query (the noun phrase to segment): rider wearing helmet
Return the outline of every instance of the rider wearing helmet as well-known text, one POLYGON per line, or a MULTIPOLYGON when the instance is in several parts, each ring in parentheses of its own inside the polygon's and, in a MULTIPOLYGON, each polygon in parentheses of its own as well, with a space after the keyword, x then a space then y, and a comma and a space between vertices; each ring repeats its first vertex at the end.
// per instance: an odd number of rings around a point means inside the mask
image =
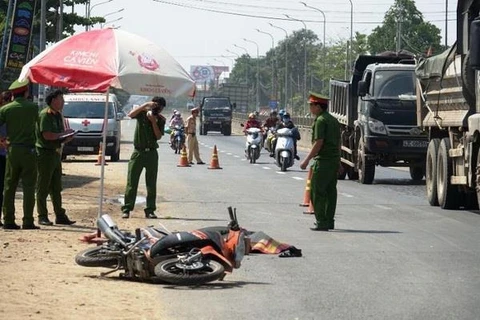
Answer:
POLYGON ((247 120, 244 125, 244 130, 242 131, 246 132, 247 129, 252 128, 257 128, 261 129, 261 124, 256 118, 256 117, 255 113, 250 113, 247 120))
POLYGON ((170 121, 169 126, 171 130, 170 137, 170 144, 173 142, 175 125, 176 126, 184 127, 184 121, 182 117, 180 112, 176 111, 175 110, 173 117, 172 115, 172 119, 170 121))
POLYGON ((174 108, 172 115, 170 119, 170 121, 174 119, 175 115, 175 113, 177 113, 179 112, 175 109, 174 108))
POLYGON ((279 120, 278 116, 276 111, 272 111, 271 113, 270 111, 270 116, 266 119, 263 125, 263 127, 267 129, 269 128, 276 127, 277 124, 279 120))
MULTIPOLYGON (((301 139, 301 137, 297 127, 296 128, 291 118, 289 113, 284 113, 282 116, 281 121, 279 121, 277 125, 276 130, 283 128, 287 128, 291 130, 292 130, 292 136, 294 144, 294 157, 296 160, 300 160, 299 156, 297 154, 297 141, 301 139)), ((275 138, 272 142, 272 151, 270 155, 270 157, 274 157, 274 152, 276 144, 276 140, 275 138)))

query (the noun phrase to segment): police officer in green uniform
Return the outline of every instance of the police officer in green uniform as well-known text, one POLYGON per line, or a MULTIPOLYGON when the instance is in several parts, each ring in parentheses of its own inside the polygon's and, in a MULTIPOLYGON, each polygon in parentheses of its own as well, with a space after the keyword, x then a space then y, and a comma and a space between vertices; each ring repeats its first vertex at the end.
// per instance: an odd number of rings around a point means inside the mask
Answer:
POLYGON ((62 187, 61 143, 71 141, 72 136, 66 137, 64 136, 75 132, 71 129, 65 130, 63 118, 61 113, 64 105, 63 92, 60 90, 53 90, 46 98, 47 107, 40 112, 36 128, 36 138, 37 168, 38 172, 37 179, 36 195, 38 218, 38 223, 42 225, 54 225, 48 218, 47 197, 49 194, 53 205, 54 212, 56 217, 55 224, 72 225, 75 221, 70 220, 62 207, 62 199, 61 195, 62 187))
POLYGON ((28 80, 21 82, 17 80, 8 88, 13 93, 14 100, 0 109, 0 125, 6 124, 7 128, 7 137, 8 149, 6 163, 3 210, 4 214, 4 229, 17 229, 21 228, 15 222, 15 194, 20 178, 22 182, 23 196, 23 229, 40 229, 34 224, 33 211, 35 204, 35 189, 37 172, 36 167, 35 140, 35 128, 38 117, 38 106, 27 99, 29 91, 28 88, 29 83, 28 80))
POLYGON ((310 93, 309 101, 310 107, 310 111, 316 118, 312 128, 312 148, 308 155, 302 162, 300 167, 305 170, 313 157, 311 185, 311 199, 315 213, 316 223, 312 230, 317 231, 327 231, 334 228, 334 221, 337 199, 337 176, 340 165, 340 127, 338 122, 327 110, 329 100, 317 94, 310 93))
POLYGON ((160 113, 166 105, 166 100, 162 97, 155 97, 150 101, 130 111, 128 116, 137 120, 134 136, 134 150, 129 161, 127 183, 122 211, 122 218, 129 218, 131 212, 134 208, 137 192, 139 180, 143 168, 145 168, 146 189, 147 189, 146 207, 144 210, 146 218, 156 219, 157 217, 154 212, 156 209, 156 190, 158 166, 158 155, 157 150, 159 146, 157 142, 163 135, 165 126, 166 119, 160 113))

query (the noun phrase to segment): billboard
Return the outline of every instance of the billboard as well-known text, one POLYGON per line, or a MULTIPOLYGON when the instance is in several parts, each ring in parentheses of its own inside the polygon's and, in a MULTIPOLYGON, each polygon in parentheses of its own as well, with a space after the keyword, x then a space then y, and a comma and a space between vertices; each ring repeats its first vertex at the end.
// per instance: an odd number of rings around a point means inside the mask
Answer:
POLYGON ((36 0, 16 0, 14 6, 13 16, 11 30, 7 49, 5 67, 16 69, 20 69, 25 65, 27 61, 30 44, 32 33, 34 11, 36 0))
POLYGON ((229 66, 215 66, 211 65, 203 66, 195 65, 190 67, 190 75, 196 83, 200 83, 213 81, 217 81, 222 72, 229 72, 229 66))

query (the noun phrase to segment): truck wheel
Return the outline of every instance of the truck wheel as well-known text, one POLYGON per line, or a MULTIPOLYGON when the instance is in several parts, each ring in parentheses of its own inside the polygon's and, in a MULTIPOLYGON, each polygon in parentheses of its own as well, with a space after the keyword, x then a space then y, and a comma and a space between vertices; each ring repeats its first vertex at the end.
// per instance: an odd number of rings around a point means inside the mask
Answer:
POLYGON ((476 192, 478 205, 480 208, 480 148, 478 151, 476 166, 476 188, 475 186, 476 192))
POLYGON ((347 172, 350 167, 349 166, 342 163, 341 162, 342 169, 341 173, 338 173, 337 179, 340 180, 344 180, 346 178, 347 172))
POLYGON ((438 151, 437 160, 437 191, 439 204, 442 209, 459 209, 459 194, 457 186, 451 184, 450 179, 452 175, 452 160, 448 156, 448 152, 450 148, 450 143, 449 138, 443 138, 440 143, 438 151))
POLYGON ((226 126, 223 131, 223 134, 226 136, 230 136, 232 131, 232 130, 231 126, 226 126))
POLYGON ((367 158, 365 148, 362 139, 359 145, 358 156, 358 163, 359 161, 358 169, 359 179, 360 183, 365 184, 372 184, 372 183, 374 179, 375 171, 375 163, 374 161, 367 158))
POLYGON ((207 135, 208 129, 206 125, 202 125, 200 128, 200 135, 207 135))
POLYGON ((119 150, 110 156, 110 160, 113 162, 118 162, 120 158, 120 148, 119 150))
POLYGON ((409 168, 411 179, 415 181, 419 181, 423 179, 424 175, 424 170, 423 166, 412 166, 409 168))
POLYGON ((355 171, 355 169, 351 167, 347 170, 347 175, 350 180, 355 181, 359 179, 359 175, 357 171, 355 171))
POLYGON ((437 189, 437 162, 438 152, 440 141, 440 139, 434 137, 429 143, 427 151, 426 160, 426 168, 425 172, 426 186, 427 200, 431 206, 439 206, 438 200, 437 189))

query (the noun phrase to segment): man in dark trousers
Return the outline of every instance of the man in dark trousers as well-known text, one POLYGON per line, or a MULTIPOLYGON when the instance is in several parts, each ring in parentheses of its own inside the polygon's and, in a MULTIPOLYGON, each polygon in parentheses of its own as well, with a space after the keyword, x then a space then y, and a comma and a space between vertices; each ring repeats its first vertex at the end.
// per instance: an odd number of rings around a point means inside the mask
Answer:
POLYGON ((311 159, 313 158, 311 185, 311 199, 315 213, 316 225, 310 230, 319 231, 327 231, 334 228, 334 218, 336 209, 337 197, 337 174, 340 167, 340 127, 338 122, 327 110, 328 104, 328 100, 317 94, 311 93, 309 99, 310 111, 316 118, 312 128, 312 141, 313 147, 307 156, 300 165, 301 169, 306 169, 311 159))
POLYGON ((160 114, 166 105, 166 100, 162 97, 154 97, 151 102, 147 102, 129 112, 128 116, 137 120, 134 136, 134 150, 129 161, 127 183, 122 211, 122 218, 130 218, 130 213, 134 208, 137 192, 139 180, 143 168, 145 168, 146 189, 147 189, 146 207, 144 210, 146 218, 156 219, 157 217, 154 212, 156 209, 156 191, 158 164, 158 155, 157 150, 159 146, 157 142, 163 135, 166 119, 160 114))
POLYGON ((23 229, 40 229, 34 224, 33 211, 35 204, 35 189, 37 172, 36 167, 35 138, 35 129, 38 118, 38 106, 27 99, 29 92, 28 88, 29 84, 28 80, 23 82, 17 80, 8 88, 12 93, 14 100, 4 106, 0 110, 0 125, 6 124, 7 130, 8 151, 6 161, 3 210, 4 216, 4 229, 11 229, 15 230, 20 228, 15 222, 15 195, 20 178, 21 179, 23 192, 23 229))
POLYGON ((48 106, 40 112, 36 128, 36 137, 37 167, 38 173, 37 177, 36 196, 38 219, 38 223, 42 225, 54 225, 48 218, 47 197, 49 194, 53 205, 54 212, 56 217, 55 224, 72 225, 75 221, 70 220, 66 214, 66 210, 62 206, 62 199, 61 195, 62 187, 61 176, 62 178, 62 163, 61 165, 62 142, 68 143, 73 138, 64 135, 73 133, 74 129, 69 129, 65 130, 62 112, 64 104, 63 93, 61 90, 55 90, 46 96, 46 102, 48 106))

